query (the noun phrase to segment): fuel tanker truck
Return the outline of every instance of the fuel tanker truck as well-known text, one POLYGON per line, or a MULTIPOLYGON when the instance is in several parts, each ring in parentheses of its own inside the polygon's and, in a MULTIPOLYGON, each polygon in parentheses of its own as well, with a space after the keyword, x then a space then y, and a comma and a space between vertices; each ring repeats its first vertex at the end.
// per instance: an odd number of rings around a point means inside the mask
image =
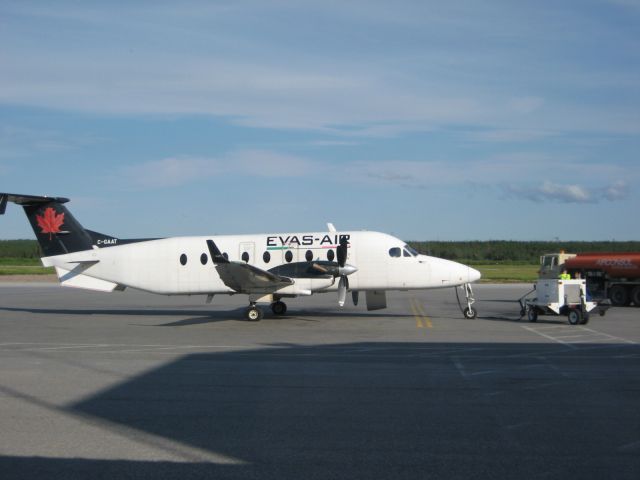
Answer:
POLYGON ((633 303, 636 307, 640 307, 640 253, 591 253, 569 254, 562 252, 541 256, 540 278, 557 279, 564 270, 573 278, 581 278, 586 280, 587 295, 594 300, 610 299, 612 305, 619 306, 626 306, 633 303))

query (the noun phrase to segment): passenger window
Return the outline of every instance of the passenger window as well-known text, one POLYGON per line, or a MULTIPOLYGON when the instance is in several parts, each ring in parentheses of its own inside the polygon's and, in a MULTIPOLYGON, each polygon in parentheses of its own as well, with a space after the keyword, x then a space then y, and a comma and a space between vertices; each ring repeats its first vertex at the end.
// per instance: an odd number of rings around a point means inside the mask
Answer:
POLYGON ((285 258, 286 262, 290 263, 292 261, 293 257, 293 255, 291 251, 287 251, 285 254, 285 258))
POLYGON ((398 247, 394 247, 389 250, 389 255, 396 258, 401 256, 401 249, 398 247))
POLYGON ((241 258, 245 263, 248 263, 250 258, 249 257, 249 253, 247 252, 243 252, 241 258))
POLYGON ((186 254, 181 254, 180 258, 180 262, 183 266, 187 264, 187 258, 186 254))
POLYGON ((263 259, 264 263, 269 263, 271 258, 270 252, 266 251, 263 254, 263 259))

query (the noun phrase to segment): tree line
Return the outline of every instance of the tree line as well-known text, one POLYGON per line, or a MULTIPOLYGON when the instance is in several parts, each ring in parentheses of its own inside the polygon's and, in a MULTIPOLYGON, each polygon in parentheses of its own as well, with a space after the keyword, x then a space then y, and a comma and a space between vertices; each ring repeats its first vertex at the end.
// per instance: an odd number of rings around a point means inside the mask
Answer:
POLYGON ((502 263, 538 264, 540 256, 547 253, 556 253, 562 250, 568 253, 606 252, 640 252, 640 241, 564 241, 560 242, 540 241, 497 241, 412 241, 407 243, 421 253, 462 262, 473 263, 493 262, 502 263))
MULTIPOLYGON (((563 250, 569 253, 602 252, 640 252, 640 241, 579 241, 557 242, 527 241, 501 241, 412 241, 406 242, 421 253, 457 261, 471 263, 484 263, 482 262, 537 264, 541 254, 558 252, 563 250)), ((37 240, 0 240, 0 258, 39 258, 41 254, 37 240)))
POLYGON ((41 258, 41 251, 39 245, 36 240, 0 240, 0 258, 41 258))

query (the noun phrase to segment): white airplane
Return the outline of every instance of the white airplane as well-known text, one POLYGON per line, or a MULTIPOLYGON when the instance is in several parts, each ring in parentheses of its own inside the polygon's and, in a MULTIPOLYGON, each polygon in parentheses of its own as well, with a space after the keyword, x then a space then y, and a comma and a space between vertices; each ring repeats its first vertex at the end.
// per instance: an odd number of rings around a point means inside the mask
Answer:
POLYGON ((480 272, 460 263, 420 254, 401 240, 383 233, 363 231, 355 232, 339 232, 329 223, 327 232, 158 238, 154 239, 121 239, 84 229, 63 204, 69 202, 67 198, 0 193, 0 214, 4 214, 8 201, 23 206, 44 255, 42 262, 45 267, 54 267, 62 286, 109 292, 123 290, 128 287, 163 295, 207 295, 208 304, 216 294, 248 294, 249 303, 245 318, 255 322, 264 316, 257 303, 269 303, 274 315, 283 315, 287 308, 282 299, 324 292, 337 292, 339 305, 344 306, 347 290, 351 291, 354 304, 358 304, 359 292, 365 292, 368 310, 387 308, 386 291, 463 287, 466 297, 465 318, 476 318, 473 294, 470 284, 480 279, 480 272))

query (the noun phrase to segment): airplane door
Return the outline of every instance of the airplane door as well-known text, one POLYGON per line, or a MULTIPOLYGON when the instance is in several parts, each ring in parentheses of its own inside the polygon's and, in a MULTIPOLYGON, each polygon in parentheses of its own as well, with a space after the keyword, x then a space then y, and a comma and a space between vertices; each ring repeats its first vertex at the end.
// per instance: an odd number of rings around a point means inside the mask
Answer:
POLYGON ((252 242, 241 242, 239 246, 239 260, 246 262, 246 263, 255 264, 255 244, 252 242))

